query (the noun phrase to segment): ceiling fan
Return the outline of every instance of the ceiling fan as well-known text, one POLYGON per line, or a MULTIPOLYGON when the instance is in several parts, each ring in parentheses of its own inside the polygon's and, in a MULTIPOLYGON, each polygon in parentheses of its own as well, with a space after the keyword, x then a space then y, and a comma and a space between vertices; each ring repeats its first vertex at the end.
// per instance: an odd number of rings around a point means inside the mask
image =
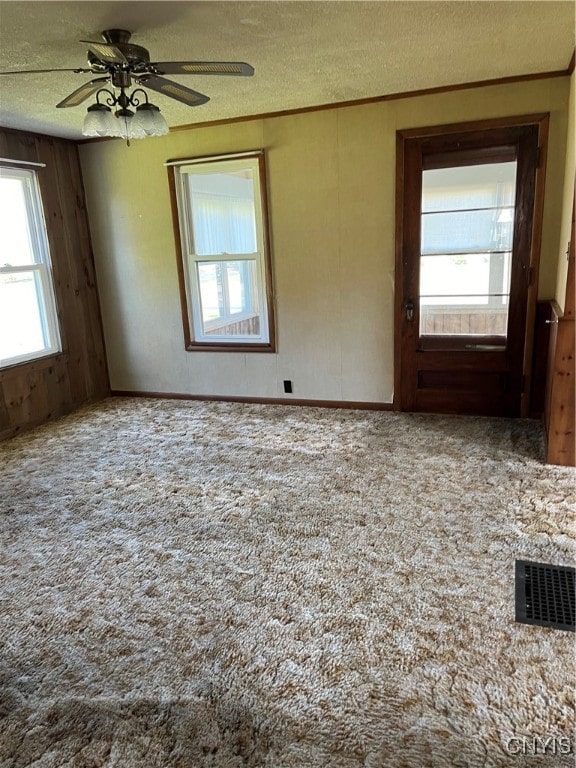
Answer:
MULTIPOLYGON (((111 107, 121 107, 113 116, 124 118, 125 124, 136 116, 128 107, 135 107, 137 112, 150 129, 145 135, 157 135, 158 131, 151 130, 151 120, 160 118, 158 107, 150 103, 145 88, 152 90, 190 106, 198 106, 209 101, 209 97, 203 94, 164 77, 164 75, 201 75, 252 76, 255 72, 251 65, 241 62, 188 61, 168 62, 151 62, 149 51, 144 47, 130 43, 131 33, 120 28, 102 31, 103 42, 83 41, 88 47, 87 58, 88 66, 84 68, 31 70, 0 72, 0 75, 38 74, 56 72, 88 73, 100 75, 79 87, 57 104, 57 108, 77 107, 96 92, 97 98, 96 103, 89 107, 87 119, 92 114, 91 124, 111 117, 111 107), (115 93, 107 88, 107 83, 120 93, 115 93), (136 86, 135 91, 128 95, 127 90, 136 86), (101 94, 106 104, 100 102, 101 94)), ((126 131, 114 133, 102 130, 96 133, 87 132, 85 122, 83 133, 87 135, 120 135, 127 138, 126 131)), ((142 137, 137 132, 130 137, 137 138, 142 137)))

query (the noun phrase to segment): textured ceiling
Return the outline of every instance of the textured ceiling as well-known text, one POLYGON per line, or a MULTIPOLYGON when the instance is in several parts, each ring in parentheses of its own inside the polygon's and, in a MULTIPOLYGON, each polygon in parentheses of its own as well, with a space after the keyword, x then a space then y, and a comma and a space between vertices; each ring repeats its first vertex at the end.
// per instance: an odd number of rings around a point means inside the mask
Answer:
MULTIPOLYGON (((188 124, 298 108, 467 82, 567 69, 574 47, 574 1, 543 0, 539 2, 477 0, 448 2, 400 0, 355 1, 331 0, 236 2, 138 2, 23 2, 4 0, 0 3, 0 70, 85 67, 86 48, 78 40, 100 40, 99 32, 108 28, 125 28, 133 33, 132 42, 148 48, 153 61, 180 60, 243 60, 255 66, 254 78, 193 76, 172 78, 211 97, 207 105, 191 108, 154 93, 154 98, 171 127, 188 124)), ((79 139, 86 106, 57 110, 54 105, 92 76, 70 73, 0 76, 0 125, 79 139)))

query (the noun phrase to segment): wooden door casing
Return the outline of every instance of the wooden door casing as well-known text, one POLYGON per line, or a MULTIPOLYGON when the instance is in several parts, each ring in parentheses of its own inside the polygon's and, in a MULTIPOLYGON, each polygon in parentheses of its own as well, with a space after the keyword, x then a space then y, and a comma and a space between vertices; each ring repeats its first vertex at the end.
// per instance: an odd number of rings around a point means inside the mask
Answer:
POLYGON ((522 415, 522 401, 530 402, 523 382, 529 382, 533 327, 537 286, 545 153, 548 119, 547 114, 519 118, 401 131, 397 135, 396 281, 395 328, 395 406, 398 410, 517 416, 522 415), (428 167, 445 167, 500 162, 510 159, 512 152, 517 161, 516 208, 508 334, 505 349, 472 349, 479 343, 483 346, 503 345, 500 338, 441 335, 431 338, 420 336, 418 288, 421 239, 420 221, 421 213, 422 171, 428 167), (414 318, 410 322, 403 307, 407 298, 414 302, 414 318))

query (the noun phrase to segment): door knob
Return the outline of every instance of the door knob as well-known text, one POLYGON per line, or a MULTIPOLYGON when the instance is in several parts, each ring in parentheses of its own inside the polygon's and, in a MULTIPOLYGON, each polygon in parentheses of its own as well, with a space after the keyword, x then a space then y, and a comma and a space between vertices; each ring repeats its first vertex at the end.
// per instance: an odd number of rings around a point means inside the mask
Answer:
POLYGON ((406 321, 412 322, 414 318, 414 303, 412 299, 405 300, 406 321))

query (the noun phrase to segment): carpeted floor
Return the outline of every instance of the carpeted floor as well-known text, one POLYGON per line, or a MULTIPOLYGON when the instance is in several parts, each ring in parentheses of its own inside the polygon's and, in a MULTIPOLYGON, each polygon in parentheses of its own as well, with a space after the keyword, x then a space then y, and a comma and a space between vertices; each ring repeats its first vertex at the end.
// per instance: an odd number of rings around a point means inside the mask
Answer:
POLYGON ((215 768, 431 768, 573 766, 574 755, 565 754, 574 724, 574 634, 514 622, 514 559, 570 564, 574 561, 574 471, 542 464, 542 433, 535 422, 287 407, 117 398, 101 403, 0 445, 0 767, 215 768))

